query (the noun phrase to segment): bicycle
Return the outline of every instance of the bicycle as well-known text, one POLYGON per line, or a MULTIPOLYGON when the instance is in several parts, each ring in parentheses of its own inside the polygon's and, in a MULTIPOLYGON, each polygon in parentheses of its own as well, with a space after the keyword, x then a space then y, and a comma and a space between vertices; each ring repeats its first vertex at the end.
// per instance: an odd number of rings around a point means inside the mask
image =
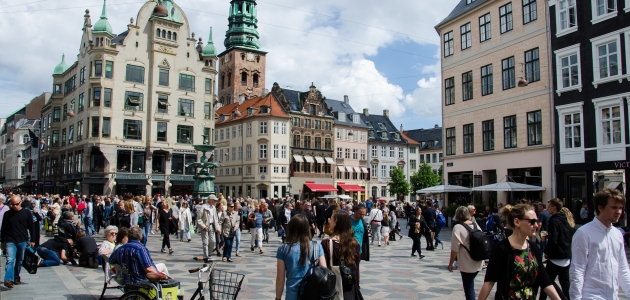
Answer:
MULTIPOLYGON (((245 275, 215 269, 217 261, 206 259, 203 262, 210 263, 194 269, 188 270, 190 274, 197 273, 198 279, 198 285, 190 300, 206 300, 206 295, 210 295, 207 299, 211 300, 228 299, 232 300, 236 299, 241 287, 245 275), (205 272, 209 275, 204 276, 205 272)), ((183 295, 179 295, 179 282, 172 279, 153 281, 147 280, 136 283, 130 283, 125 285, 124 289, 126 292, 118 299, 123 300, 183 300, 183 295)))

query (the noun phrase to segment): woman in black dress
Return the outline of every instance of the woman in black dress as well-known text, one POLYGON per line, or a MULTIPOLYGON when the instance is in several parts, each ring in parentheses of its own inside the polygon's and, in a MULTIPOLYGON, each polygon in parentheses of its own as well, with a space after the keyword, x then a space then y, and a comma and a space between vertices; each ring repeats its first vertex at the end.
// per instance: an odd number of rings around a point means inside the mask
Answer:
POLYGON ((415 252, 417 251, 420 259, 424 258, 425 256, 421 254, 421 236, 428 230, 428 226, 424 219, 422 215, 422 209, 419 205, 415 211, 415 215, 410 216, 409 220, 409 231, 408 236, 412 239, 413 243, 411 257, 416 256, 415 252))
POLYGON ((169 228, 171 223, 173 219, 172 211, 170 208, 170 204, 167 200, 162 201, 162 206, 158 213, 158 225, 160 229, 161 233, 163 237, 161 253, 166 253, 166 248, 168 246, 169 254, 173 254, 174 250, 171 248, 169 236, 170 232, 169 228))

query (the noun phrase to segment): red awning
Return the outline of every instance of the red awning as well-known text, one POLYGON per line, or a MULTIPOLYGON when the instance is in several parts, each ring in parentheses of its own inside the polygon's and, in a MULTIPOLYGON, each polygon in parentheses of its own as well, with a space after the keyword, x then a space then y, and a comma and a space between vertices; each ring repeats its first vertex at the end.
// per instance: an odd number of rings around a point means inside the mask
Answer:
POLYGON ((347 192, 365 192, 364 188, 358 185, 352 184, 338 184, 338 187, 347 192))
POLYGON ((333 185, 329 184, 308 183, 306 183, 304 184, 304 185, 313 192, 335 192, 338 190, 333 185))

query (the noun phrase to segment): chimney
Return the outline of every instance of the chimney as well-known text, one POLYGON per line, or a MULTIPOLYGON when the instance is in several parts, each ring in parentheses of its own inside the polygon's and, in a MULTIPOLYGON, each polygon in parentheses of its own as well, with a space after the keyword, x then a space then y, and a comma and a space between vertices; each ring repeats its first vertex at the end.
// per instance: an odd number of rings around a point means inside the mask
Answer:
POLYGON ((439 128, 439 125, 437 123, 434 128, 439 128))
POLYGON ((383 110, 383 115, 388 118, 389 118, 389 110, 383 110))
POLYGON ((398 131, 403 132, 403 126, 401 123, 400 128, 400 130, 398 131))
POLYGON ((270 91, 266 88, 265 87, 262 91, 262 93, 261 97, 263 97, 267 96, 267 95, 269 92, 270 91))
POLYGON ((348 95, 344 95, 344 102, 345 104, 349 104, 349 96, 348 95))
POLYGON ((363 113, 365 116, 369 116, 368 108, 364 108, 363 111, 363 113))

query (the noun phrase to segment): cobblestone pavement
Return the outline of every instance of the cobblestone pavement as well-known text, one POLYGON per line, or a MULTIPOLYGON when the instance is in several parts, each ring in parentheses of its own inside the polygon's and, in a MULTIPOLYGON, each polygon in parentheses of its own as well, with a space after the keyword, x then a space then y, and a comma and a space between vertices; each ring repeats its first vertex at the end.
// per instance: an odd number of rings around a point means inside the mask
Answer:
MULTIPOLYGON (((422 238, 424 259, 410 258, 411 240, 405 236, 401 239, 381 247, 374 245, 370 247, 371 261, 361 263, 361 290, 365 299, 464 299, 460 276, 457 271, 451 273, 445 268, 448 263, 451 231, 445 227, 440 234, 446 245, 443 250, 425 251, 425 242, 422 238)), ((103 273, 100 269, 89 269, 71 266, 60 266, 49 268, 40 268, 35 276, 23 272, 22 279, 25 284, 8 291, 3 286, 0 290, 0 299, 6 300, 23 299, 99 299, 103 284, 103 273)), ((216 268, 246 275, 238 299, 271 299, 275 298, 276 251, 280 243, 275 232, 270 232, 270 243, 264 245, 265 253, 251 252, 249 246, 250 234, 246 231, 242 236, 241 257, 234 257, 234 263, 219 262, 216 268)), ((181 282, 181 286, 185 292, 185 299, 189 299, 196 288, 197 274, 189 274, 186 270, 201 266, 200 262, 195 261, 191 258, 202 253, 200 236, 195 235, 190 243, 171 238, 171 242, 175 253, 170 255, 159 252, 161 241, 160 234, 149 236, 148 246, 156 263, 162 262, 166 264, 172 277, 181 282)), ((477 293, 481 287, 486 270, 482 270, 476 278, 475 285, 477 293)), ((115 298, 122 294, 116 290, 108 290, 106 296, 115 298)))

